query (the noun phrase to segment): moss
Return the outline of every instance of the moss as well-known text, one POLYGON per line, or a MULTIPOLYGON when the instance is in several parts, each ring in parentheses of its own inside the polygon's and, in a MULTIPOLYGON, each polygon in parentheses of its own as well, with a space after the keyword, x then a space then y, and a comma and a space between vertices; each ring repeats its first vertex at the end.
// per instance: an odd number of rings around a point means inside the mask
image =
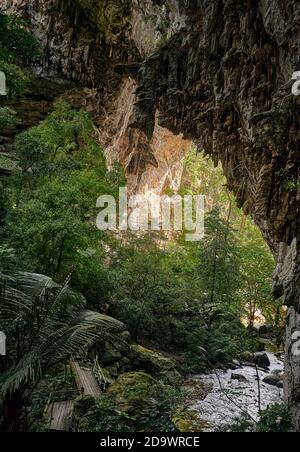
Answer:
POLYGON ((125 399, 129 401, 135 400, 140 398, 144 399, 150 397, 151 393, 152 387, 155 381, 151 376, 145 373, 141 372, 131 372, 122 375, 111 385, 108 392, 116 396, 116 397, 125 399))
POLYGON ((178 409, 176 413, 172 419, 174 424, 178 431, 183 433, 188 432, 203 432, 210 427, 209 423, 200 419, 195 411, 184 409, 178 409))
POLYGON ((136 366, 140 367, 147 371, 152 372, 170 371, 176 369, 177 365, 175 360, 163 354, 156 351, 145 348, 139 345, 132 347, 133 355, 133 360, 136 366))
POLYGON ((113 40, 113 37, 119 34, 128 24, 130 12, 130 4, 129 0, 119 0, 115 1, 107 0, 77 0, 78 5, 82 8, 97 27, 101 34, 106 37, 109 41, 113 40))

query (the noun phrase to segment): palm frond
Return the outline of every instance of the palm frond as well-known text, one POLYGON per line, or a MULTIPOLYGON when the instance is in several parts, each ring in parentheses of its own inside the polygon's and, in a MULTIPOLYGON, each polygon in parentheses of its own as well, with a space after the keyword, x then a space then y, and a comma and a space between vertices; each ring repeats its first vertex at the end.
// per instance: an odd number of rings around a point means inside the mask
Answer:
POLYGON ((8 343, 8 365, 2 372, 0 376, 0 399, 4 400, 8 396, 18 390, 24 385, 29 385, 41 377, 43 373, 52 366, 67 359, 72 356, 85 353, 94 341, 98 341, 118 343, 123 342, 120 334, 125 328, 122 323, 112 318, 96 312, 84 310, 85 302, 84 297, 70 290, 67 283, 61 286, 56 283, 50 278, 42 275, 26 273, 21 273, 12 278, 6 278, 5 286, 0 292, 0 322, 9 330, 8 343), (18 348, 17 352, 14 348, 18 348))

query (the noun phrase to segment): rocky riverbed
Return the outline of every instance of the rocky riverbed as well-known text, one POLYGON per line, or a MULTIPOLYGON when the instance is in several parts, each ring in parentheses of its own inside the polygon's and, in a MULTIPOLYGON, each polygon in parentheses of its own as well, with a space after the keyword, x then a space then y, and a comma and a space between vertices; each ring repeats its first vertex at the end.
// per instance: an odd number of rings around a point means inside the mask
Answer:
POLYGON ((264 381, 267 377, 279 375, 283 372, 284 362, 271 353, 267 353, 270 362, 270 366, 268 370, 258 369, 249 365, 244 365, 235 370, 225 371, 216 371, 214 374, 193 376, 192 380, 197 384, 202 383, 204 386, 212 388, 204 399, 196 400, 191 408, 207 426, 207 432, 216 428, 229 423, 244 413, 248 413, 253 419, 258 419, 259 403, 262 409, 266 409, 268 406, 283 402, 283 392, 282 388, 265 383, 264 381), (257 373, 259 376, 260 381, 258 385, 257 373))

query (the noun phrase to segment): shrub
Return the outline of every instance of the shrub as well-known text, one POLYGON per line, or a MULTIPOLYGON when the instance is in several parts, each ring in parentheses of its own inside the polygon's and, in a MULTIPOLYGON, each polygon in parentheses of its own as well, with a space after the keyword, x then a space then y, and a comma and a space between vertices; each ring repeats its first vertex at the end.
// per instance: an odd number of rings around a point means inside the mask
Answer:
POLYGON ((261 413, 260 418, 258 425, 257 432, 288 432, 292 431, 293 427, 292 417, 290 411, 283 405, 277 404, 270 407, 266 410, 261 413))
POLYGON ((283 404, 276 404, 268 408, 260 413, 259 419, 256 425, 247 415, 243 415, 239 418, 235 419, 232 423, 217 429, 217 432, 263 432, 267 433, 276 432, 291 432, 293 429, 293 425, 291 413, 289 411, 283 404))
POLYGON ((117 381, 113 384, 107 393, 100 398, 92 409, 88 411, 81 421, 79 427, 80 431, 91 432, 169 432, 176 431, 172 418, 177 406, 181 399, 180 393, 175 389, 161 383, 145 373, 139 372, 134 372, 121 375, 117 381))

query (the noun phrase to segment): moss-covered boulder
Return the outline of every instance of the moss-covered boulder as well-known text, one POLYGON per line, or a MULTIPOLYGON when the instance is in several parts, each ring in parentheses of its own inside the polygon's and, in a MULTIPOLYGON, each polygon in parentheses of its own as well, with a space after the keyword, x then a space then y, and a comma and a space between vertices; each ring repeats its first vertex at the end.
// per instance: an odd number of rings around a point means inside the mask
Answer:
POLYGON ((172 419, 173 414, 182 401, 181 397, 177 390, 156 380, 151 376, 143 372, 130 372, 121 375, 109 388, 107 392, 99 399, 95 403, 94 407, 87 412, 80 423, 79 431, 119 432, 139 432, 152 431, 159 432, 174 431, 175 428, 172 419))
POLYGON ((148 372, 153 373, 161 372, 166 371, 171 371, 175 370, 178 366, 175 359, 169 357, 159 352, 145 348, 140 345, 135 345, 131 347, 131 357, 133 365, 137 368, 142 369, 148 372))
POLYGON ((172 419, 174 424, 178 431, 183 433, 194 432, 203 432, 209 429, 210 426, 208 422, 201 420, 196 412, 192 410, 184 409, 178 409, 172 419))
POLYGON ((122 374, 110 387, 108 391, 109 394, 115 397, 116 404, 121 411, 130 411, 138 405, 142 404, 147 404, 151 400, 152 392, 152 388, 156 381, 149 375, 145 373, 141 372, 129 372, 131 373, 122 374))

